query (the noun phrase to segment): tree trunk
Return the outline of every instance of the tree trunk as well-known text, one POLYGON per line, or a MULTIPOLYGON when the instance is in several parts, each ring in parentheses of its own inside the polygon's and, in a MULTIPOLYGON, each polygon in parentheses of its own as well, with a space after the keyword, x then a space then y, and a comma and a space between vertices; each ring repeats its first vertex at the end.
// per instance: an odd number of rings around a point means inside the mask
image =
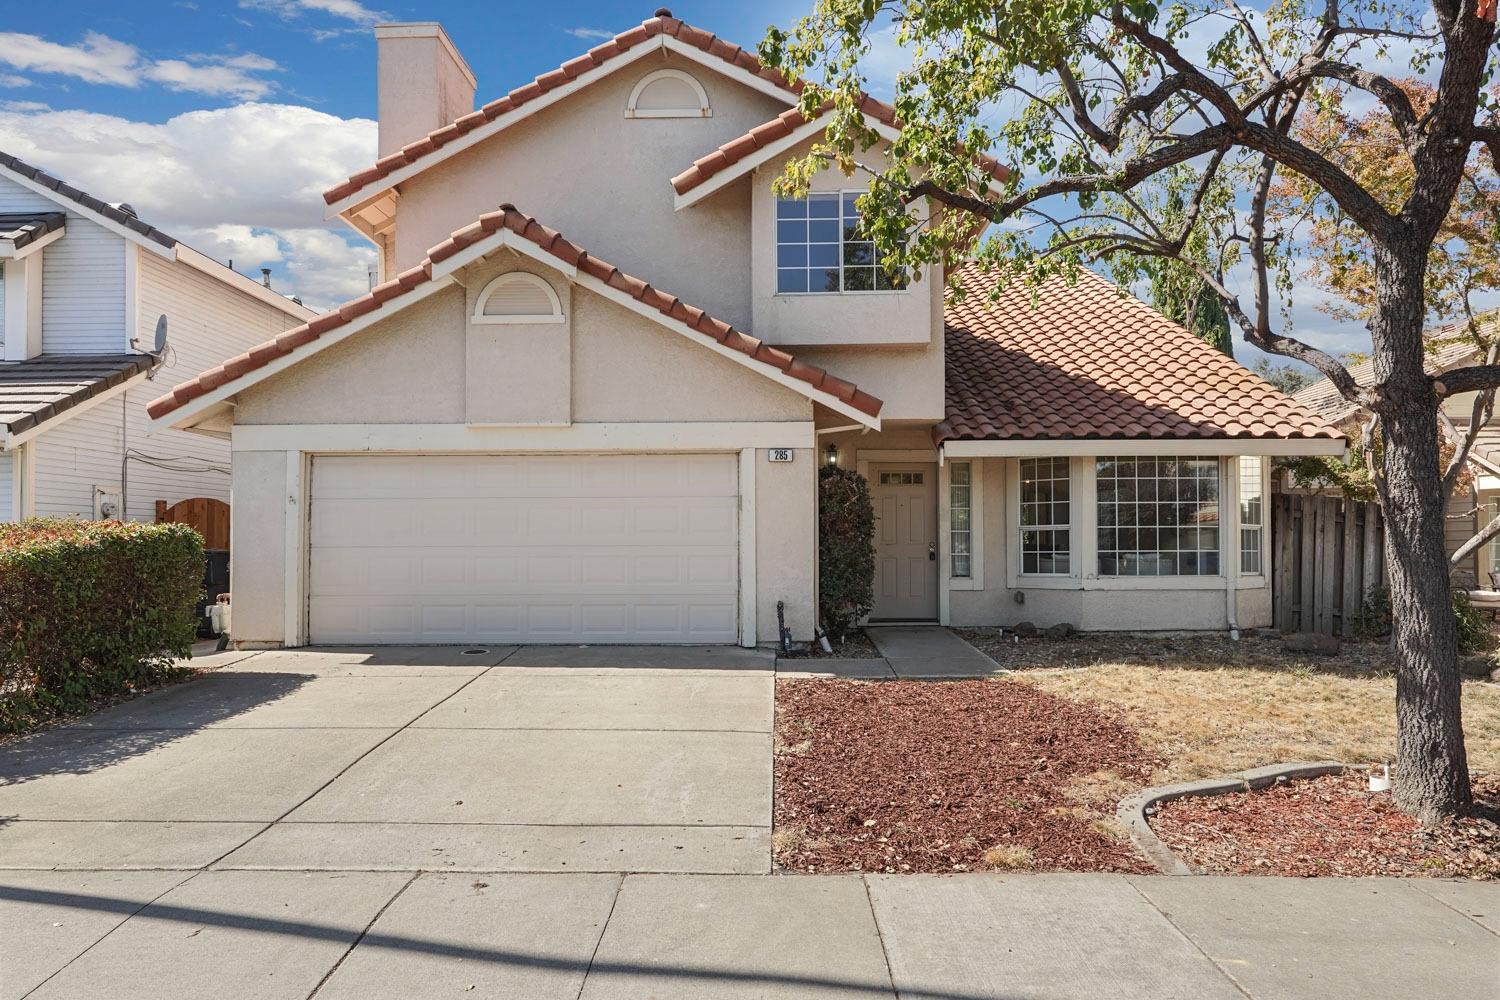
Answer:
POLYGON ((1426 823, 1457 813, 1470 804, 1471 792, 1461 720, 1461 685, 1444 534, 1444 509, 1435 398, 1423 368, 1425 247, 1375 250, 1379 310, 1371 325, 1377 380, 1383 384, 1383 397, 1377 404, 1384 444, 1382 501, 1394 623, 1393 646, 1397 660, 1397 749, 1394 791, 1396 804, 1426 823))

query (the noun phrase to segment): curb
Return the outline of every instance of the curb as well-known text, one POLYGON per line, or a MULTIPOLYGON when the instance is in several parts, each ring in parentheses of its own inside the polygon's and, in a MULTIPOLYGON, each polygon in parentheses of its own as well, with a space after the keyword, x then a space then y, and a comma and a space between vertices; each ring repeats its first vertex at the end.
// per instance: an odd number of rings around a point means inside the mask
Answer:
POLYGON ((1170 850, 1151 828, 1148 817, 1162 803, 1189 796, 1208 796, 1257 790, 1283 781, 1343 773, 1348 766, 1335 760, 1271 765, 1242 771, 1223 777, 1147 788, 1122 800, 1117 807, 1116 818, 1128 830, 1131 841, 1140 853, 1164 875, 1193 875, 1200 874, 1170 850))

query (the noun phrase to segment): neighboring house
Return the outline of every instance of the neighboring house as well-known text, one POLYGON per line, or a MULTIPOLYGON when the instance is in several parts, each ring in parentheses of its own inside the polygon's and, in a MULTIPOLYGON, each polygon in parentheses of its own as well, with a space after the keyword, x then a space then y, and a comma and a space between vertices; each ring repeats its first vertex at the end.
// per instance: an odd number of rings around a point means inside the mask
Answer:
POLYGON ((6 154, 0 153, 0 516, 2 522, 33 516, 114 517, 153 521, 156 503, 203 497, 230 500, 228 440, 149 427, 145 405, 165 387, 194 376, 262 340, 306 321, 313 312, 186 246, 139 219, 127 204, 110 205, 6 154), (152 356, 158 323, 164 317, 170 335, 161 359, 152 356))
MULTIPOLYGON (((1033 312, 1028 291, 945 306, 942 273, 894 282, 877 269, 852 215, 859 180, 823 173, 805 201, 778 200, 771 186, 783 163, 818 140, 821 126, 795 113, 796 90, 742 49, 663 14, 473 112, 474 76, 437 24, 379 27, 380 161, 327 194, 331 209, 381 248, 383 282, 369 294, 185 383, 151 405, 154 425, 232 435, 235 474, 235 638, 249 646, 322 642, 774 642, 779 601, 796 639, 812 637, 817 602, 817 467, 835 461, 868 477, 878 514, 876 619, 971 624, 1066 621, 1087 629, 1213 629, 1269 623, 1265 497, 1269 455, 1343 453, 1343 438, 1309 411, 1097 276, 1045 286, 1033 312)), ((869 100, 863 110, 887 140, 895 135, 891 108, 869 100)))
MULTIPOLYGON (((1500 515, 1500 413, 1479 430, 1468 460, 1470 481, 1457 487, 1448 502, 1445 524, 1446 547, 1450 556, 1493 518, 1500 515)), ((1483 352, 1475 345, 1464 324, 1451 323, 1423 331, 1430 346, 1423 367, 1432 375, 1467 365, 1484 363, 1483 352)), ((1292 398, 1314 410, 1330 423, 1341 424, 1358 414, 1361 408, 1345 399, 1327 379, 1319 379, 1295 393, 1292 398)), ((1500 541, 1486 544, 1452 571, 1454 583, 1463 587, 1489 586, 1494 578, 1500 577, 1500 541)), ((1461 393, 1445 398, 1442 410, 1460 435, 1466 435, 1472 419, 1475 393, 1461 393)), ((1356 384, 1366 388, 1375 385, 1376 378, 1371 360, 1349 367, 1356 384)), ((1479 317, 1480 324, 1494 324, 1498 314, 1492 313, 1479 317)))

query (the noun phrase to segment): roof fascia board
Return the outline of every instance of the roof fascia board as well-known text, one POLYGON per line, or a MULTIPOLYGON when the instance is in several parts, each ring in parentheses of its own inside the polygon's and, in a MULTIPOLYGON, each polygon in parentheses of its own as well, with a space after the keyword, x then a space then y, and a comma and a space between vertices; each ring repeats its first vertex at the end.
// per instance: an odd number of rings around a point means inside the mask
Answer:
POLYGON ((378 180, 373 181, 325 208, 325 219, 332 219, 367 201, 376 193, 394 187, 440 162, 463 151, 625 67, 633 64, 655 52, 666 50, 673 52, 791 106, 797 100, 795 95, 739 67, 712 56, 669 35, 663 34, 629 49, 567 83, 532 100, 378 180))
POLYGON ((456 283, 451 277, 430 280, 385 303, 379 308, 331 330, 316 339, 197 398, 190 401, 160 417, 149 419, 148 428, 153 432, 168 429, 188 429, 200 414, 301 361, 385 319, 406 306, 415 303, 456 283))
POLYGON ((310 320, 317 315, 316 311, 298 304, 249 277, 192 248, 179 243, 177 249, 177 260, 241 292, 249 295, 266 304, 271 305, 302 321, 310 320))
POLYGON ((11 451, 43 433, 49 431, 105 402, 118 397, 130 388, 147 380, 152 372, 145 370, 139 372, 116 385, 81 402, 60 411, 52 417, 16 434, 6 433, 0 436, 0 453, 11 451))
POLYGON ((0 175, 24 187, 128 240, 149 250, 166 259, 174 259, 174 249, 142 235, 115 221, 104 216, 82 204, 59 194, 53 190, 0 164, 0 175))
POLYGON ((47 233, 40 237, 22 245, 18 250, 12 240, 0 241, 0 259, 23 260, 65 235, 66 229, 65 224, 47 233))
MULTIPOLYGON (((680 210, 695 204, 771 160, 786 153, 824 131, 828 126, 822 117, 806 123, 790 134, 760 149, 684 193, 674 195, 674 210, 680 210)), ((897 130, 865 114, 866 121, 876 132, 889 141, 895 142, 899 134, 897 130)))
POLYGON ((579 276, 577 268, 546 251, 530 240, 516 234, 508 228, 501 230, 431 267, 433 279, 449 276, 503 247, 510 249, 547 266, 563 274, 571 280, 576 280, 579 276))
POLYGON ((1253 455, 1270 456, 1343 456, 1348 444, 1343 438, 1207 438, 1203 439, 1123 439, 951 440, 943 443, 940 450, 949 458, 1076 456, 1116 455, 1221 456, 1253 455))

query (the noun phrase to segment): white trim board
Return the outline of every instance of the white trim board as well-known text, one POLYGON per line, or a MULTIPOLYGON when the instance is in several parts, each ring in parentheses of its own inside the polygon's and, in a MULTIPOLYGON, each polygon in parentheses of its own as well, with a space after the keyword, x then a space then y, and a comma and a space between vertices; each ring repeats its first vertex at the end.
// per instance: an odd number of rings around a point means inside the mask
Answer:
POLYGON ((756 533, 757 449, 746 447, 739 451, 739 515, 738 532, 739 554, 739 645, 752 649, 757 645, 758 631, 757 612, 758 588, 756 558, 756 533))
POLYGON ((6 434, 0 437, 0 452, 12 450, 46 432, 55 428, 103 403, 119 397, 131 388, 145 381, 149 373, 143 371, 108 389, 73 406, 58 412, 55 416, 16 434, 6 434))
POLYGON ((474 426, 459 424, 415 424, 235 425, 232 436, 231 451, 303 451, 316 453, 406 452, 415 453, 516 453, 726 451, 780 447, 811 449, 815 447, 812 421, 766 422, 581 423, 565 425, 516 427, 474 426))
POLYGON ((0 259, 9 260, 22 260, 39 251, 62 237, 67 233, 65 224, 16 249, 15 242, 8 240, 0 241, 0 259))
POLYGON ((798 100, 794 93, 777 86, 742 68, 685 43, 670 35, 660 34, 631 48, 568 82, 453 140, 388 175, 372 181, 326 207, 324 219, 337 217, 371 199, 374 195, 394 187, 435 165, 487 139, 596 82, 654 53, 666 51, 679 55, 708 69, 791 106, 798 100))
POLYGON ((1344 439, 1263 439, 1239 438, 1235 439, 1161 440, 1142 439, 1014 440, 950 440, 941 445, 941 452, 948 458, 992 457, 1107 456, 1156 455, 1179 456, 1230 456, 1243 455, 1304 456, 1309 455, 1342 456, 1348 447, 1344 439))

